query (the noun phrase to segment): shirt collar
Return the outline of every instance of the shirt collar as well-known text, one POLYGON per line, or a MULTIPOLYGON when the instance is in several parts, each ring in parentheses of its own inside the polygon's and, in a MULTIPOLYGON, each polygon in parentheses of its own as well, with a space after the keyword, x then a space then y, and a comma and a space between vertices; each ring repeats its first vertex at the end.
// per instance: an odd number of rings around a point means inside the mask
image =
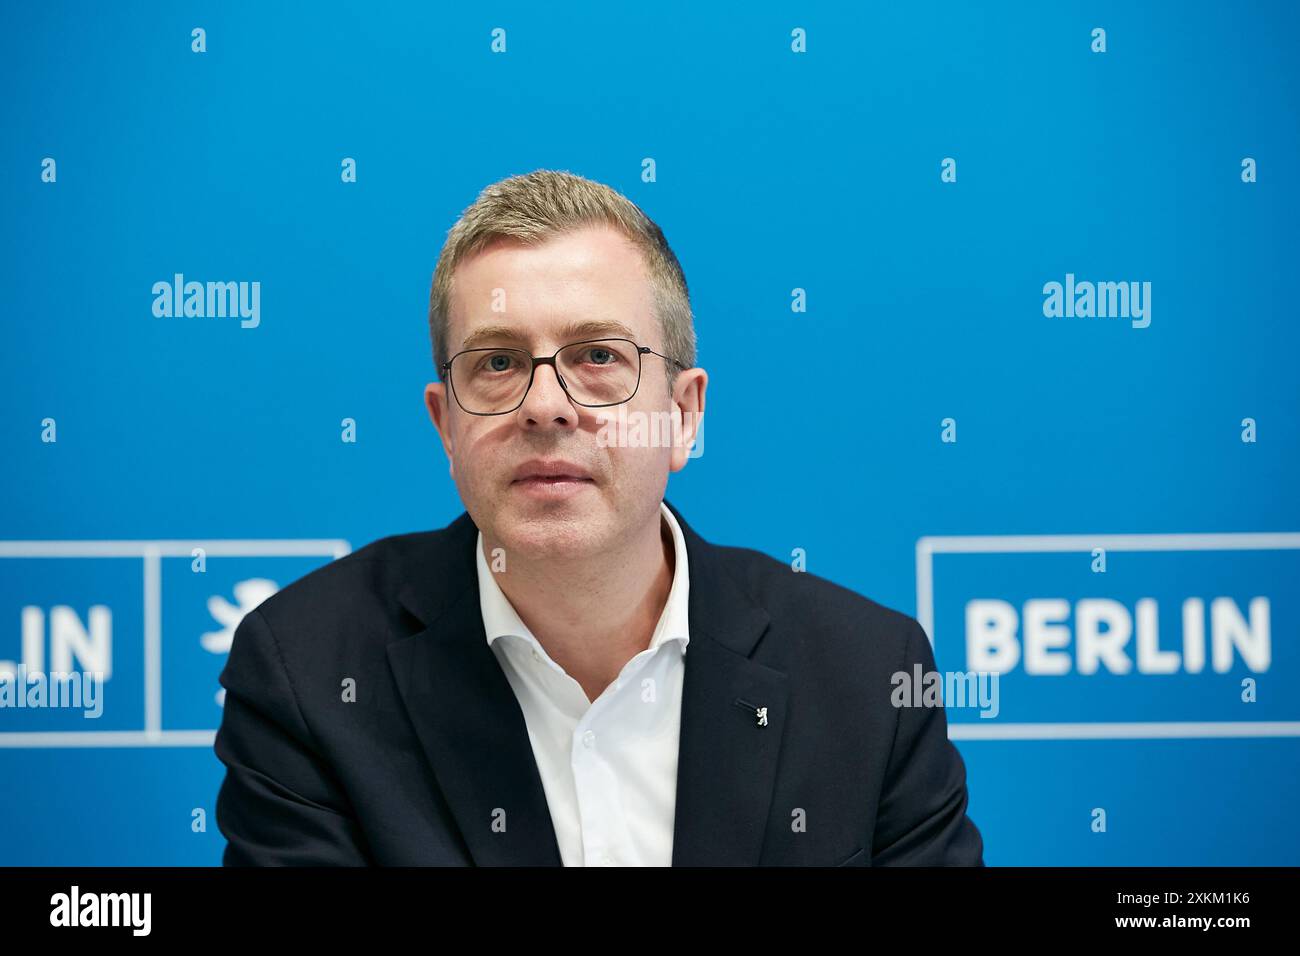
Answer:
MULTIPOLYGON (((687 551, 682 530, 671 510, 661 501, 660 513, 670 528, 674 543, 675 563, 671 588, 648 648, 653 651, 669 640, 677 640, 684 656, 688 642, 689 573, 687 551)), ((536 639, 505 596, 488 565, 483 548, 483 535, 479 531, 475 548, 481 611, 488 645, 503 636, 518 636, 535 643, 536 639)))

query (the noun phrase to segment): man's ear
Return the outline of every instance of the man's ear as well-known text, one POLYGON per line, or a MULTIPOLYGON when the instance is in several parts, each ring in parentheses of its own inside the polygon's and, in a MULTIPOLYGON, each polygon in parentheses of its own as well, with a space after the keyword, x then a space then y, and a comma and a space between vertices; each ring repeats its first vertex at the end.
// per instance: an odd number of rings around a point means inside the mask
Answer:
POLYGON ((674 441, 671 451, 670 470, 676 472, 684 468, 690 456, 691 444, 700 434, 704 415, 708 375, 702 368, 696 367, 679 372, 673 386, 674 417, 679 419, 678 428, 679 440, 674 441))
POLYGON ((450 410, 446 385, 441 382, 431 382, 426 385, 424 392, 424 401, 431 420, 440 437, 449 462, 449 472, 454 482, 454 451, 450 426, 450 410))

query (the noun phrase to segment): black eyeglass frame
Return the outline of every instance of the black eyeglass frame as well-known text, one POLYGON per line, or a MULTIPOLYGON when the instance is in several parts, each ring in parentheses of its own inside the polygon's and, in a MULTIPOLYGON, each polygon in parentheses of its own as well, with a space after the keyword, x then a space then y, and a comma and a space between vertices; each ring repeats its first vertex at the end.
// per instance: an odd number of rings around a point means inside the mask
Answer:
POLYGON ((486 347, 462 350, 449 358, 440 368, 450 384, 452 393, 461 409, 468 414, 482 416, 492 416, 511 413, 521 408, 534 381, 536 370, 539 365, 549 365, 554 369, 558 382, 570 401, 580 406, 592 408, 609 407, 624 404, 632 399, 638 391, 643 368, 642 354, 654 354, 686 371, 690 367, 673 358, 626 338, 605 336, 598 338, 569 343, 559 348, 551 356, 533 356, 527 350, 508 347, 486 347), (581 402, 572 396, 556 362, 559 352, 572 347, 598 342, 625 342, 635 347, 638 357, 638 372, 636 385, 627 398, 617 402, 589 404, 581 402), (451 371, 452 364, 459 356, 476 352, 510 352, 519 354, 529 358, 531 368, 528 383, 516 405, 506 410, 495 412, 474 412, 466 408, 459 398, 451 371))

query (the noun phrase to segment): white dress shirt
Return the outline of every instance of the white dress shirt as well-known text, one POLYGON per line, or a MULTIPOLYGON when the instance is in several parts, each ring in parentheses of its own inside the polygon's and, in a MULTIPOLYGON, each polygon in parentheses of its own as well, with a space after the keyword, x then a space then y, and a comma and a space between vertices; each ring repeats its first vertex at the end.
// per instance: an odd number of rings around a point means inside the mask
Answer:
POLYGON ((672 533, 676 557, 671 589, 649 645, 626 663, 616 680, 591 702, 579 683, 551 659, 505 597, 485 558, 481 531, 477 547, 478 585, 486 637, 521 705, 564 865, 671 866, 676 791, 681 698, 688 633, 689 576, 684 536, 672 512, 661 501, 661 513, 672 533))

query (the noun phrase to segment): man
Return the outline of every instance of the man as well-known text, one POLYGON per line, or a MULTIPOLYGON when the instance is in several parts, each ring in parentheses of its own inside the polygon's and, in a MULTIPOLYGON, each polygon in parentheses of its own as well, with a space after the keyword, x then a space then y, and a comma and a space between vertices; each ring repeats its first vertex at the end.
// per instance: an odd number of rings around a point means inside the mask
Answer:
POLYGON ((708 544, 664 498, 668 475, 685 467, 702 421, 708 375, 697 366, 687 282, 662 233, 634 204, 609 188, 566 173, 540 170, 487 188, 450 231, 434 274, 429 321, 439 379, 424 394, 466 512, 443 530, 386 537, 287 586, 243 619, 221 678, 227 697, 215 750, 228 769, 216 806, 228 864, 689 865, 982 864, 982 839, 968 816, 964 763, 948 739, 943 708, 894 708, 891 674, 935 669, 929 640, 914 619, 752 550, 708 544), (654 420, 671 424, 669 440, 645 441, 654 420))

